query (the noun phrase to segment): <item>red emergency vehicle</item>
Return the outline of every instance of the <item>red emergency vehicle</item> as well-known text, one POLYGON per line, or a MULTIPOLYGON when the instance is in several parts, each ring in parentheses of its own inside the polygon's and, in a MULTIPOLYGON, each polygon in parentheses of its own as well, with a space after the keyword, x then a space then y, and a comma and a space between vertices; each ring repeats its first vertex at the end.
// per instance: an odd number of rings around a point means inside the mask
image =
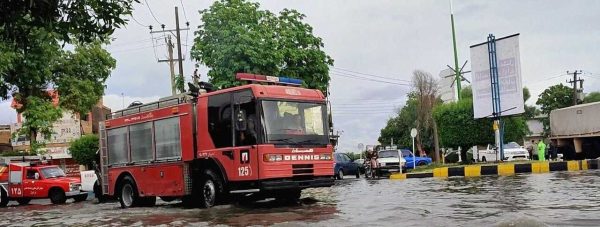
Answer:
POLYGON ((77 202, 86 200, 87 193, 81 191, 81 186, 80 179, 75 177, 67 177, 61 168, 54 165, 47 165, 40 163, 11 163, 7 165, 0 163, 0 207, 4 207, 8 205, 9 200, 16 200, 19 204, 24 205, 28 204, 33 199, 40 199, 49 198, 53 204, 60 204, 65 203, 68 198, 73 198, 77 202))
POLYGON ((283 200, 298 200, 302 189, 314 187, 328 187, 333 185, 333 149, 329 142, 329 125, 325 97, 319 90, 298 87, 303 82, 296 79, 248 74, 237 74, 236 79, 250 82, 249 84, 212 92, 211 84, 203 83, 197 88, 190 84, 193 92, 175 97, 161 99, 160 101, 131 107, 111 114, 101 125, 100 182, 102 193, 119 199, 122 207, 154 205, 157 196, 166 201, 182 198, 184 205, 208 207, 232 198, 273 198, 283 200))

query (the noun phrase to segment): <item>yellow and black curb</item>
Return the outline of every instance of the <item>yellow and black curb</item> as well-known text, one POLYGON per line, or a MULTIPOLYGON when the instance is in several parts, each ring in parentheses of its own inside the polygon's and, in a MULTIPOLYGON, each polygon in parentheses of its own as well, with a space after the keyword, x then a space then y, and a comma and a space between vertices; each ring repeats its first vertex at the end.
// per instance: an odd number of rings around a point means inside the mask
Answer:
POLYGON ((513 163, 505 163, 493 165, 471 165, 456 167, 443 167, 433 169, 433 172, 425 173, 414 173, 392 174, 389 179, 425 178, 436 177, 442 178, 449 177, 473 177, 491 175, 509 176, 520 173, 543 173, 559 171, 576 171, 600 168, 600 160, 596 159, 590 160, 567 161, 555 162, 543 162, 521 163, 511 164, 513 163))

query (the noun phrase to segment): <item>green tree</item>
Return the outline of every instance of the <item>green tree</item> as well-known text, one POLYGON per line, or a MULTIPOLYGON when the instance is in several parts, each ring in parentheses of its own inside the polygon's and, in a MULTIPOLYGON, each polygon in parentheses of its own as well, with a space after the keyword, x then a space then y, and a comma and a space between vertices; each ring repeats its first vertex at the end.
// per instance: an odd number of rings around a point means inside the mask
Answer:
MULTIPOLYGON (((475 145, 493 144, 495 142, 494 133, 492 127, 493 120, 489 118, 479 119, 474 119, 473 107, 472 99, 465 99, 454 103, 446 103, 438 106, 434 111, 434 117, 439 126, 440 143, 445 147, 450 147, 454 148, 461 147, 461 155, 463 160, 468 161, 466 157, 466 150, 475 145)), ((505 133, 505 142, 517 141, 521 141, 528 131, 528 127, 524 118, 520 116, 514 116, 510 117, 503 117, 505 133)))
POLYGON ((35 148, 37 134, 50 132, 52 123, 60 117, 61 107, 81 114, 87 111, 96 103, 103 93, 104 83, 110 72, 115 66, 115 60, 102 48, 102 44, 107 41, 116 28, 120 27, 126 23, 122 16, 130 14, 134 0, 34 1, 0 1, 0 99, 7 99, 12 96, 20 105, 17 109, 25 118, 21 132, 27 135, 35 148), (53 89, 60 93, 60 106, 53 105, 51 96, 46 90, 53 89))
POLYGON ((209 67, 208 75, 211 81, 216 87, 223 88, 241 84, 234 77, 234 73, 243 72, 268 75, 284 75, 289 77, 303 79, 306 87, 319 89, 325 92, 329 82, 329 66, 333 65, 333 60, 322 49, 324 45, 322 39, 313 35, 312 27, 303 21, 306 16, 295 10, 285 9, 276 15, 266 10, 259 10, 260 4, 243 0, 222 0, 214 3, 209 9, 201 11, 202 23, 195 33, 196 37, 191 53, 192 58, 209 67))
POLYGON ((93 167, 93 163, 96 158, 96 153, 99 148, 99 137, 96 135, 85 135, 70 143, 69 150, 72 156, 79 164, 84 165, 89 168, 93 167))
POLYGON ((584 97, 584 98, 583 102, 586 103, 599 102, 600 100, 600 92, 592 92, 588 94, 584 97))
POLYGON ((544 127, 544 132, 545 136, 550 134, 550 126, 549 117, 548 117, 552 110, 568 107, 573 105, 573 96, 572 89, 562 84, 558 84, 550 87, 544 90, 539 96, 536 104, 540 106, 540 112, 547 116, 541 119, 544 127))

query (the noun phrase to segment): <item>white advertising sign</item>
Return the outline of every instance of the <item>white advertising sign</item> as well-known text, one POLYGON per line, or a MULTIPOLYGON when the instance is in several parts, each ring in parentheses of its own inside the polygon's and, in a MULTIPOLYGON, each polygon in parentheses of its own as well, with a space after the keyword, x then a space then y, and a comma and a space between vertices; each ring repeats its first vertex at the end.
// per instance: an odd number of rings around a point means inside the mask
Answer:
MULTIPOLYGON (((519 34, 497 39, 496 40, 496 51, 499 82, 501 113, 502 116, 519 114, 524 112, 524 106, 520 58, 519 45, 519 34)), ((493 112, 490 73, 490 69, 488 49, 487 43, 471 46, 470 51, 471 57, 472 83, 473 99, 474 117, 479 118, 492 117, 493 112)))
POLYGON ((454 84, 456 79, 454 75, 455 73, 453 70, 449 69, 445 69, 440 72, 439 77, 440 75, 439 86, 440 94, 441 98, 444 103, 450 102, 454 102, 456 99, 456 89, 453 84, 454 84))

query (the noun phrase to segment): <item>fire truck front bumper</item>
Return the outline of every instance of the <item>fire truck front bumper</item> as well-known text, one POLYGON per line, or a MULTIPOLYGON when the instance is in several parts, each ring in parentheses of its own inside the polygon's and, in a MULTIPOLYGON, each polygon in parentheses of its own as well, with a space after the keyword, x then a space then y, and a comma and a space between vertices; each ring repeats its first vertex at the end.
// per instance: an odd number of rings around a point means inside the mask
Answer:
POLYGON ((73 191, 65 192, 66 197, 74 197, 80 195, 87 194, 87 192, 85 192, 78 190, 73 191))
POLYGON ((270 191, 270 190, 293 189, 301 189, 308 188, 325 187, 329 187, 334 185, 334 179, 331 177, 318 177, 320 178, 304 179, 294 179, 272 180, 266 180, 261 182, 261 190, 265 190, 270 191))

